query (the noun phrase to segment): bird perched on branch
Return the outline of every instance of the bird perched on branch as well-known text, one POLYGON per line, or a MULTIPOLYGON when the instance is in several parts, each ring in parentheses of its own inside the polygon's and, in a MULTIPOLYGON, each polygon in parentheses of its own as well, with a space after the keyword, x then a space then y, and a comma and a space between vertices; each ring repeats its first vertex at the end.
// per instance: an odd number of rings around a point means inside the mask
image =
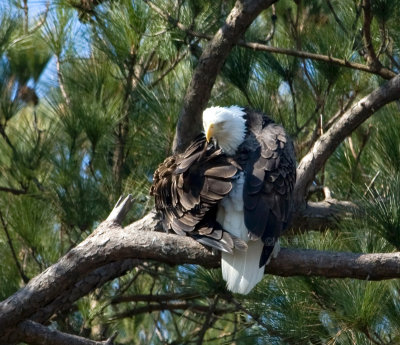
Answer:
POLYGON ((278 239, 289 223, 292 207, 292 193, 295 181, 296 167, 293 143, 282 127, 260 112, 235 106, 229 107, 210 107, 203 112, 203 121, 204 133, 199 135, 184 153, 170 156, 155 171, 151 193, 155 198, 156 209, 163 214, 163 225, 165 230, 192 237, 201 243, 222 251, 221 265, 223 277, 227 283, 227 288, 233 292, 247 294, 262 279, 265 266, 273 255, 280 251, 278 239))

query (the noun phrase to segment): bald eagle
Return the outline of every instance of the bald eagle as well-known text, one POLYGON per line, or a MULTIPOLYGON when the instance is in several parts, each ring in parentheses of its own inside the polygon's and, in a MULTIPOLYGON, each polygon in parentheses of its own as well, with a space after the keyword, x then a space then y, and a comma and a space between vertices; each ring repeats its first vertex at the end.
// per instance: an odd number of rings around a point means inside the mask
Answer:
POLYGON ((292 208, 292 193, 295 181, 296 167, 293 143, 282 127, 260 112, 235 106, 229 107, 210 107, 203 112, 203 121, 204 133, 200 134, 183 153, 169 157, 155 170, 151 192, 155 199, 156 209, 163 214, 163 225, 166 231, 172 230, 179 235, 190 236, 203 244, 222 251, 221 264, 223 277, 229 290, 236 293, 247 294, 262 279, 265 266, 273 255, 279 250, 278 238, 288 225, 292 208))

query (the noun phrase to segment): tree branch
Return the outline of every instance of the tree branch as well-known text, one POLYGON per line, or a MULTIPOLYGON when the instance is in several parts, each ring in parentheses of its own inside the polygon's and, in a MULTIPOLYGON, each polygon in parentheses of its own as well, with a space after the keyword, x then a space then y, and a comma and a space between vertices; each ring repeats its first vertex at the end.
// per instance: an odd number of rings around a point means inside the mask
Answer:
POLYGON ((141 260, 127 259, 120 261, 114 262, 99 268, 84 277, 69 289, 62 292, 50 303, 35 312, 30 318, 32 320, 41 323, 43 323, 50 319, 54 314, 62 312, 69 309, 73 303, 97 288, 101 287, 107 282, 122 276, 140 263, 141 260))
POLYGON ((186 49, 182 54, 177 56, 175 59, 167 69, 161 73, 161 75, 156 78, 158 79, 156 79, 150 83, 149 88, 153 87, 166 77, 170 72, 174 70, 177 65, 185 58, 188 52, 186 49))
POLYGON ((10 193, 14 195, 18 195, 25 194, 28 192, 25 190, 17 189, 6 187, 4 187, 0 186, 0 192, 5 192, 10 193))
MULTIPOLYGON (((0 342, 4 339, 5 333, 20 321, 28 318, 37 310, 50 303, 65 291, 71 288, 86 275, 95 269, 109 263, 130 258, 152 259, 171 264, 184 263, 200 264, 209 267, 216 267, 218 263, 218 257, 190 238, 181 237, 149 231, 128 231, 114 222, 105 221, 98 227, 94 233, 69 252, 55 264, 34 278, 23 288, 0 304, 0 342)), ((143 223, 154 217, 153 213, 136 223, 140 230, 143 223)), ((156 226, 157 220, 152 225, 152 230, 156 226)))
POLYGON ((285 277, 290 276, 317 276, 329 278, 351 278, 355 279, 376 281, 396 278, 400 278, 400 252, 392 253, 381 253, 365 254, 345 252, 330 252, 314 250, 294 249, 283 248, 276 259, 270 262, 265 271, 267 273, 285 277))
MULTIPOLYGON (((276 54, 279 54, 324 62, 365 72, 378 75, 387 80, 392 78, 397 74, 389 69, 384 67, 380 64, 372 64, 366 65, 359 63, 351 62, 345 59, 341 59, 327 55, 312 53, 296 49, 290 49, 271 46, 265 44, 254 42, 247 42, 240 39, 236 45, 254 50, 263 51, 276 54)), ((183 24, 169 14, 165 12, 150 1, 146 1, 147 4, 164 19, 182 31, 191 36, 211 41, 212 36, 207 34, 194 31, 183 24)))
MULTIPOLYGON (((119 313, 112 316, 111 320, 123 319, 145 313, 151 313, 156 311, 175 310, 190 310, 193 312, 206 313, 210 310, 209 306, 197 304, 191 302, 185 301, 169 301, 165 302, 161 302, 156 304, 150 304, 131 309, 124 312, 119 313)), ((214 314, 220 315, 236 311, 232 308, 219 308, 213 310, 214 314)))
POLYGON ((359 208, 353 203, 349 201, 341 201, 334 199, 328 199, 318 202, 308 202, 306 208, 299 210, 294 214, 291 229, 295 232, 300 232, 313 230, 322 231, 329 228, 334 229, 338 227, 338 220, 346 218, 350 218, 354 216, 354 212, 359 208))
POLYGON ((169 293, 171 294, 151 295, 140 295, 142 294, 137 295, 119 296, 111 300, 111 304, 116 304, 130 302, 161 302, 177 300, 184 300, 195 299, 201 297, 202 295, 198 293, 169 293))
POLYGON ((392 71, 382 66, 372 65, 366 65, 345 60, 330 56, 318 54, 307 52, 301 50, 289 49, 277 47, 270 46, 258 43, 252 42, 239 41, 237 45, 257 50, 264 51, 277 54, 281 54, 318 61, 324 62, 361 71, 378 75, 387 80, 392 78, 397 74, 392 71))
POLYGON ((375 112, 385 105, 395 100, 400 99, 400 73, 383 85, 362 99, 340 117, 335 124, 317 140, 310 151, 302 159, 297 169, 297 178, 294 195, 297 207, 304 207, 305 203, 304 201, 308 187, 312 182, 315 176, 342 141, 375 112))
POLYGON ((226 58, 235 44, 244 33, 259 13, 273 4, 277 0, 238 0, 227 18, 225 23, 218 31, 204 50, 195 69, 184 99, 183 106, 178 120, 175 138, 173 148, 174 152, 183 152, 190 142, 201 130, 202 124, 201 115, 209 99, 212 88, 226 58))
POLYGON ((40 344, 53 345, 112 345, 116 335, 115 333, 112 337, 105 341, 94 341, 89 339, 74 335, 65 333, 55 330, 53 330, 45 326, 30 320, 22 321, 18 326, 18 331, 20 340, 29 344, 35 344, 42 345, 40 344))
MULTIPOLYGON (((55 264, 33 279, 23 288, 0 304, 0 343, 7 343, 11 338, 11 332, 18 323, 33 316, 37 317, 37 311, 52 303, 61 295, 68 296, 68 289, 73 291, 77 282, 81 281, 96 268, 113 262, 117 265, 120 260, 130 259, 153 260, 173 265, 186 264, 198 264, 208 268, 219 267, 220 256, 213 253, 191 238, 152 231, 159 226, 159 221, 151 212, 149 215, 125 228, 108 221, 103 222, 94 233, 64 256, 55 264)), ((375 254, 332 253, 312 250, 282 249, 276 260, 272 260, 265 272, 282 276, 299 275, 313 275, 334 278, 351 278, 376 280, 400 277, 400 253, 375 254)))

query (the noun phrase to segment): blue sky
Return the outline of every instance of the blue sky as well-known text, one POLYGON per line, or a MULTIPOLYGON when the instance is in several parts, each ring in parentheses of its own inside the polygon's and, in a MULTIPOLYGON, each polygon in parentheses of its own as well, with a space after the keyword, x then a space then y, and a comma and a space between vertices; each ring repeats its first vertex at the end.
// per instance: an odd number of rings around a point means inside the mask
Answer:
MULTIPOLYGON (((55 11, 55 5, 59 6, 59 1, 49 0, 51 1, 43 0, 28 0, 27 4, 28 6, 29 27, 34 27, 38 21, 40 21, 43 17, 46 11, 48 2, 50 4, 49 11, 47 14, 47 21, 56 20, 55 11)), ((36 86, 36 91, 39 97, 45 97, 51 87, 57 87, 58 83, 56 64, 56 58, 53 56, 49 62, 44 72, 41 76, 36 86)), ((70 34, 75 49, 80 56, 84 56, 88 54, 87 33, 87 29, 78 19, 76 13, 74 14, 71 27, 72 29, 70 34)), ((0 14, 10 15, 11 14, 23 16, 25 12, 21 9, 18 10, 11 0, 0 0, 0 14)), ((22 4, 23 0, 16 0, 22 4)))

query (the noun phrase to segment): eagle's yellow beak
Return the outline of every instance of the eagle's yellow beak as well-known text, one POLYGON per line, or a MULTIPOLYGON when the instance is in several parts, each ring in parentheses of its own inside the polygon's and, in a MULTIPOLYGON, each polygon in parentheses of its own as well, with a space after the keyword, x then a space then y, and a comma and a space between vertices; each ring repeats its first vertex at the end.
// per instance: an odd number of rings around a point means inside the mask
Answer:
POLYGON ((214 134, 214 124, 210 124, 206 132, 206 139, 207 143, 209 143, 214 134))

